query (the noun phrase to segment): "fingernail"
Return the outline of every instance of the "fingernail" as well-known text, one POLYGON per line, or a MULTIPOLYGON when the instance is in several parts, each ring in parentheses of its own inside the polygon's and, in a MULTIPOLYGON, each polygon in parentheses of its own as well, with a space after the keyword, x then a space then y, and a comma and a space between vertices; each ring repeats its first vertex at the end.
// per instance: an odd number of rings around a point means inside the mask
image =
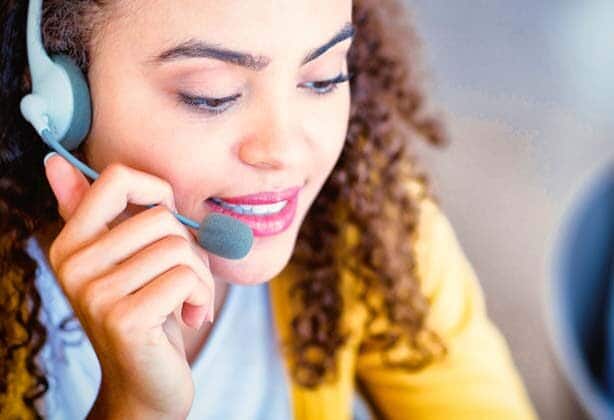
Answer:
POLYGON ((50 151, 52 152, 47 153, 44 158, 44 164, 45 166, 47 162, 50 157, 57 154, 58 153, 54 151, 50 151))
POLYGON ((198 325, 198 329, 200 329, 205 322, 206 321, 213 322, 213 313, 214 309, 213 307, 213 303, 212 301, 209 305, 210 307, 209 311, 204 314, 198 325))

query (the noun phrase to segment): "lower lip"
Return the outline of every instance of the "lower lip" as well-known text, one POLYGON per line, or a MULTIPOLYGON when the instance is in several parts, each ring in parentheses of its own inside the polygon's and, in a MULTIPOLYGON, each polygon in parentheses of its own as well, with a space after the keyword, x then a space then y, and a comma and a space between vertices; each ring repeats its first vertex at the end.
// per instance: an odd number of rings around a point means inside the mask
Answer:
POLYGON ((216 212, 228 215, 249 225, 252 230, 254 235, 259 237, 275 235, 284 231, 288 228, 294 219, 296 213, 298 193, 289 200, 284 208, 278 213, 267 215, 256 215, 238 214, 211 201, 207 200, 205 202, 210 208, 216 212))

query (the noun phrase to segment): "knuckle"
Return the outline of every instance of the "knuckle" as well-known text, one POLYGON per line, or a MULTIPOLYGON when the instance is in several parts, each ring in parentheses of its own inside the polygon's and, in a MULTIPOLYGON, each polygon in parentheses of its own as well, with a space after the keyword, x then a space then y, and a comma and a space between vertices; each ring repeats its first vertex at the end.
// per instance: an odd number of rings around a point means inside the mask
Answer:
POLYGON ((169 248, 172 252, 176 252, 180 254, 185 251, 185 247, 189 245, 189 241, 183 236, 176 234, 170 234, 163 239, 164 243, 163 245, 169 248))
POLYGON ((134 328, 131 322, 125 305, 118 301, 104 316, 102 320, 102 327, 106 333, 117 338, 129 336, 133 329, 134 328))
POLYGON ((125 176, 127 172, 127 167, 121 163, 117 162, 112 162, 106 167, 101 175, 101 178, 104 174, 105 178, 115 179, 120 178, 125 176))
POLYGON ((181 264, 174 267, 172 275, 172 280, 176 288, 183 293, 187 293, 189 291, 194 289, 200 281, 193 269, 186 265, 181 264))
POLYGON ((179 235, 187 237, 189 233, 187 229, 176 217, 170 209, 164 206, 155 206, 158 210, 156 213, 156 217, 159 217, 161 223, 165 226, 171 231, 179 235))
POLYGON ((64 285, 65 289, 69 289, 75 278, 77 274, 76 271, 76 264, 74 254, 65 259, 58 267, 56 271, 57 276, 60 283, 64 285))
POLYGON ((170 212, 165 206, 161 205, 155 205, 145 211, 148 217, 152 218, 156 224, 160 224, 162 226, 169 226, 170 218, 173 217, 170 212))
POLYGON ((57 254, 58 250, 57 247, 58 247, 57 243, 58 243, 57 239, 53 240, 49 248, 49 255, 48 255, 50 267, 51 267, 53 271, 57 272, 58 267, 57 266, 57 258, 58 258, 57 254))
POLYGON ((107 290, 108 286, 104 285, 101 280, 96 280, 89 283, 83 287, 79 294, 79 301, 84 313, 98 313, 98 311, 104 298, 105 290, 107 290))
POLYGON ((173 218, 174 218, 171 213, 169 209, 166 207, 161 205, 157 205, 148 210, 150 211, 157 217, 161 218, 163 220, 169 220, 173 218))
POLYGON ((153 208, 157 208, 156 216, 160 218, 164 225, 172 228, 176 226, 179 222, 169 208, 165 206, 160 205, 153 208))
POLYGON ((188 285, 197 280, 196 275, 192 268, 185 264, 179 264, 173 269, 175 275, 188 285))

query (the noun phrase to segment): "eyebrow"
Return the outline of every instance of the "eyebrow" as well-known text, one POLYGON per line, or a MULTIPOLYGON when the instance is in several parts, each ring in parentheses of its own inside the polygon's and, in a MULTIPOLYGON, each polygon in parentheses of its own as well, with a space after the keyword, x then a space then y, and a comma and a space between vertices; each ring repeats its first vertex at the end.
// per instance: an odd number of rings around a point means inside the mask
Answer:
MULTIPOLYGON (((156 65, 181 59, 192 58, 211 58, 250 69, 256 71, 260 71, 269 65, 271 58, 266 56, 251 54, 222 48, 217 44, 212 44, 200 40, 190 39, 157 55, 145 61, 146 64, 152 64, 156 65)), ((355 25, 348 21, 330 40, 323 45, 308 52, 301 62, 301 66, 316 59, 337 44, 349 38, 353 38, 356 31, 355 25)))

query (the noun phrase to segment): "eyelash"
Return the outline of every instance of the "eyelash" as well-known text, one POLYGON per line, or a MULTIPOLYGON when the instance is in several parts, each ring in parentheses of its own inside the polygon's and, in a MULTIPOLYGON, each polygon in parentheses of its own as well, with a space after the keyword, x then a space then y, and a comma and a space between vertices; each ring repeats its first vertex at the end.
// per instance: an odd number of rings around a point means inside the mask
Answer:
MULTIPOLYGON (((215 115, 223 113, 229 107, 223 108, 218 107, 214 105, 211 107, 211 101, 215 104, 225 104, 230 103, 242 95, 240 94, 236 94, 228 97, 220 98, 211 98, 196 96, 180 93, 180 101, 197 110, 206 114, 215 115)), ((325 89, 321 90, 317 89, 313 90, 314 94, 320 96, 324 96, 332 93, 337 89, 339 84, 351 80, 355 74, 351 73, 346 74, 340 73, 339 75, 332 79, 307 83, 307 85, 315 85, 317 86, 324 85, 325 89)))

